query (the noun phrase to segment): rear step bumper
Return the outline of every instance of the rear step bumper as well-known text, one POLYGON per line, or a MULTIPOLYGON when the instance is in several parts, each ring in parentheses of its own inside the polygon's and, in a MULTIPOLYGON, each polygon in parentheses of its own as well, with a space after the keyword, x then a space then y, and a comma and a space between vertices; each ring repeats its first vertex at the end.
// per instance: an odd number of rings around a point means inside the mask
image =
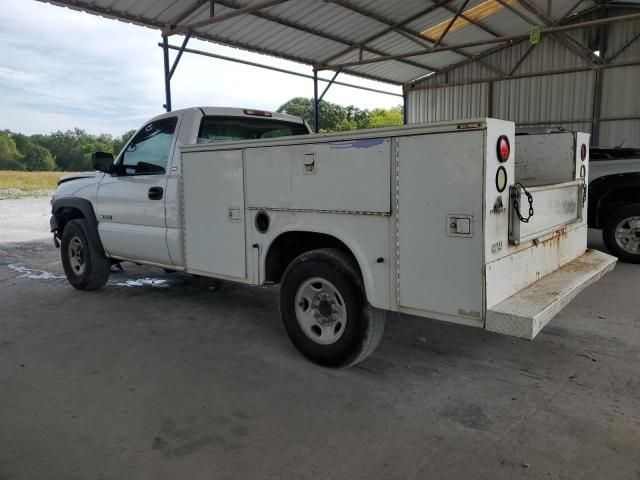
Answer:
POLYGON ((548 322, 580 292, 614 268, 617 258, 595 250, 587 250, 584 254, 515 294, 487 310, 485 328, 490 331, 532 340, 548 322))

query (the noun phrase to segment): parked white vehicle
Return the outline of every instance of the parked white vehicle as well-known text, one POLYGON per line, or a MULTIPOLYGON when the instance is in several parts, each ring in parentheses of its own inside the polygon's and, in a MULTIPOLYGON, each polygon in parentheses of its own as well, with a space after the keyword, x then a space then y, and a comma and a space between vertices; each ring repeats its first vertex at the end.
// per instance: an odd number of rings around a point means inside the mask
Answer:
POLYGON ((590 159, 591 173, 589 180, 590 201, 588 219, 590 227, 602 229, 603 239, 609 251, 623 261, 633 263, 640 263, 640 148, 608 148, 600 147, 590 149, 590 159))
POLYGON ((69 282, 78 289, 96 289, 106 283, 112 262, 131 261, 183 272, 256 285, 280 282, 280 314, 292 343, 309 359, 324 366, 339 367, 355 364, 368 356, 381 340, 387 310, 484 328, 532 340, 548 321, 581 290, 613 267, 615 258, 586 248, 586 181, 588 174, 588 134, 572 134, 559 143, 547 136, 516 142, 513 123, 489 118, 317 135, 299 118, 274 113, 242 109, 192 108, 159 115, 141 128, 114 161, 110 154, 95 154, 94 167, 101 172, 63 178, 52 202, 52 227, 69 282), (556 162, 537 162, 546 156, 556 162))

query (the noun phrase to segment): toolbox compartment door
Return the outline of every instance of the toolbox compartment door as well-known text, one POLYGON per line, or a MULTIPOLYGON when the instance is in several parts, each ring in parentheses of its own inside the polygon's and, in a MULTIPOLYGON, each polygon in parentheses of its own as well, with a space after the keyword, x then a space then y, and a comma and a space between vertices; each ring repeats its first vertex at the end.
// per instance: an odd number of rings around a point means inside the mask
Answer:
POLYGON ((186 264, 187 272, 230 278, 236 280, 246 279, 246 264, 244 211, 243 168, 243 150, 230 150, 229 151, 195 152, 184 153, 182 159, 183 189, 183 214, 186 264))

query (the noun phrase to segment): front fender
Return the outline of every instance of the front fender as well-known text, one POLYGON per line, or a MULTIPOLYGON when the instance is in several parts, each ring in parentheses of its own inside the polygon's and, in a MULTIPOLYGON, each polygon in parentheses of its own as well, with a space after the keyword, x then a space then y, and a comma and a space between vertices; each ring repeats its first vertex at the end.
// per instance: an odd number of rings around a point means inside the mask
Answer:
POLYGON ((62 233, 61 229, 69 221, 74 219, 81 218, 86 221, 87 229, 87 234, 92 244, 98 248, 99 252, 104 254, 103 246, 98 231, 98 223, 93 206, 89 200, 81 198, 71 197, 63 197, 55 199, 52 205, 52 216, 50 220, 50 224, 51 230, 56 236, 60 237, 62 233))

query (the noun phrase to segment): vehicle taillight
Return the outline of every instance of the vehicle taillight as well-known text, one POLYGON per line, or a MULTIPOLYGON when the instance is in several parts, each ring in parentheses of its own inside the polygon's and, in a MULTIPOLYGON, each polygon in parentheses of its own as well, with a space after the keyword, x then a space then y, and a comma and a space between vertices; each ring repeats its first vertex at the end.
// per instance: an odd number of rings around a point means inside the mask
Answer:
POLYGON ((510 153, 510 144, 507 136, 503 135, 498 138, 497 147, 497 155, 500 162, 505 162, 508 160, 510 153))
POLYGON ((249 109, 245 109, 243 110, 246 115, 258 116, 265 117, 272 117, 272 113, 267 111, 249 109))
POLYGON ((587 148, 585 144, 582 144, 581 149, 581 159, 583 162, 586 158, 587 152, 587 148))

